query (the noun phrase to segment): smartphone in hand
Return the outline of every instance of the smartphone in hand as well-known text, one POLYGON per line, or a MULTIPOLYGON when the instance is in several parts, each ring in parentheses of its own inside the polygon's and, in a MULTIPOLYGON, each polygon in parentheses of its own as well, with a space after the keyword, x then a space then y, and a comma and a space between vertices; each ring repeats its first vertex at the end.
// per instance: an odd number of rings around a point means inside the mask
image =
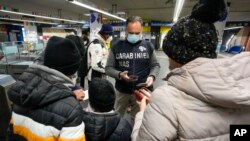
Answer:
POLYGON ((129 78, 130 81, 133 82, 138 81, 138 78, 140 78, 136 75, 130 75, 129 78))
MULTIPOLYGON (((149 98, 149 96, 148 95, 143 93, 142 91, 138 90, 134 90, 135 98, 136 96, 137 101, 141 101, 143 98, 145 96, 149 98)), ((147 99, 146 101, 148 104, 149 100, 149 99, 147 99)), ((144 90, 148 92, 150 91, 146 90, 144 90)))
POLYGON ((147 85, 147 83, 140 83, 136 85, 136 89, 138 90, 142 88, 145 88, 147 85))

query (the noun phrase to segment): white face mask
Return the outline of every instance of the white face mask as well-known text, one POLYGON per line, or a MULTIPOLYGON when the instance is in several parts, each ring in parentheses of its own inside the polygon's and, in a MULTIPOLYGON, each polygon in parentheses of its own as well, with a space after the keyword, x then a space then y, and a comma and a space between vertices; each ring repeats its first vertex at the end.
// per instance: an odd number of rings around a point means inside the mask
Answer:
POLYGON ((107 42, 111 42, 113 39, 112 35, 111 37, 110 35, 109 38, 108 37, 107 42))
POLYGON ((78 76, 76 72, 72 77, 71 81, 72 81, 75 86, 77 82, 77 78, 78 76))

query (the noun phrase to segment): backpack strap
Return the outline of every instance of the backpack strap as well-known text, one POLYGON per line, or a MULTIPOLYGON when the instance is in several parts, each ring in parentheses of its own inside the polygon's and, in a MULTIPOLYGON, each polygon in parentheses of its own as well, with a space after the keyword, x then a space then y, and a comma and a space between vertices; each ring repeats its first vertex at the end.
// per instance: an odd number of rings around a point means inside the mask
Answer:
POLYGON ((98 39, 94 39, 92 42, 92 43, 97 44, 101 44, 102 48, 106 47, 105 46, 105 44, 101 41, 98 39))

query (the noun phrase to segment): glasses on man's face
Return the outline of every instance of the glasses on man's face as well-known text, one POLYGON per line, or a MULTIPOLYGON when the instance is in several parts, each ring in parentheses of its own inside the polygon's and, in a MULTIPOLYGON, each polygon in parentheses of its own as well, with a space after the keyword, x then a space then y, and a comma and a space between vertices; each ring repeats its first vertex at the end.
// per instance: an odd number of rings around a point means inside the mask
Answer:
POLYGON ((138 35, 142 32, 129 32, 127 33, 132 34, 138 35))

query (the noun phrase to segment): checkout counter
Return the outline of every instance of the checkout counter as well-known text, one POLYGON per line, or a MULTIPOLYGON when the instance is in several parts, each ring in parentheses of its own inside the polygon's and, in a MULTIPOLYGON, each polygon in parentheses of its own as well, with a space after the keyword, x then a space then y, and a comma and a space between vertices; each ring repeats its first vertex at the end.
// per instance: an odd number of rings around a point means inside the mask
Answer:
POLYGON ((4 140, 5 137, 6 139, 6 134, 8 126, 10 121, 11 115, 11 102, 9 101, 7 93, 9 88, 16 82, 10 75, 0 74, 0 124, 0 140, 4 140))

